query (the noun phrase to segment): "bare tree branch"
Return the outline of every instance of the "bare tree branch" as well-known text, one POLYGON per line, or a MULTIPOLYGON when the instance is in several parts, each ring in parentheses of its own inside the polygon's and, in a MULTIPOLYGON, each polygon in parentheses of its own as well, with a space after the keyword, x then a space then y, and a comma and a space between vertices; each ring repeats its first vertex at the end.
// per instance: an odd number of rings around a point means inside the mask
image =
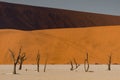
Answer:
POLYGON ((22 69, 22 65, 23 63, 27 58, 26 59, 26 55, 27 54, 23 53, 20 55, 19 64, 20 64, 19 69, 20 71, 22 69))
POLYGON ((73 59, 76 66, 76 70, 80 65, 81 64, 78 64, 75 58, 73 59))

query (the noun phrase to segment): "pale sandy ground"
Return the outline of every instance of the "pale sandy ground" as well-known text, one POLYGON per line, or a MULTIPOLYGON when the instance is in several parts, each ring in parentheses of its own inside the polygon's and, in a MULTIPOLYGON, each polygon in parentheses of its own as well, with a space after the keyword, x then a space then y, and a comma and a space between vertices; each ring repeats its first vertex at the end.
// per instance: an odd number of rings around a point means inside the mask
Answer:
POLYGON ((47 67, 47 71, 45 72, 43 72, 43 65, 40 66, 40 71, 39 73, 34 70, 36 70, 36 66, 34 65, 25 65, 23 66, 23 70, 19 71, 18 69, 17 72, 19 74, 15 75, 11 74, 13 66, 11 65, 0 65, 0 80, 120 80, 120 65, 112 65, 112 71, 107 71, 107 65, 90 65, 90 71, 92 72, 84 72, 84 70, 83 65, 80 66, 78 70, 72 71, 68 70, 70 69, 70 65, 48 65, 47 67), (26 68, 29 71, 25 71, 26 68))

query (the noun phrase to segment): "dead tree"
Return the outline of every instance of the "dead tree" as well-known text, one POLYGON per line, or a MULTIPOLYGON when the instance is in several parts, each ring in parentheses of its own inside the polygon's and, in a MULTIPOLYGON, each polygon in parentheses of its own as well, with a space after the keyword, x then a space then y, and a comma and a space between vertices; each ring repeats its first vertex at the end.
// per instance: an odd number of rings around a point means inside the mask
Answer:
POLYGON ((45 60, 44 68, 44 72, 46 72, 46 68, 48 60, 48 55, 45 60))
POLYGON ((112 55, 110 55, 108 61, 108 69, 110 72, 111 68, 112 58, 112 55))
POLYGON ((20 47, 18 55, 16 57, 15 54, 10 48, 9 51, 11 54, 12 59, 14 64, 13 73, 14 74, 16 74, 16 67, 19 61, 21 52, 21 48, 20 47))
POLYGON ((88 72, 89 68, 89 64, 88 57, 88 53, 86 53, 86 57, 84 61, 84 68, 85 72, 88 72))
POLYGON ((74 67, 72 61, 70 61, 71 66, 70 70, 73 71, 74 69, 74 67))
POLYGON ((70 61, 71 66, 70 70, 72 71, 76 69, 80 66, 76 61, 75 58, 73 60, 75 65, 75 69, 72 61, 70 61))
POLYGON ((74 57, 74 62, 76 66, 75 69, 77 69, 80 65, 80 63, 79 65, 74 57))
POLYGON ((22 68, 22 66, 23 62, 28 58, 26 58, 26 54, 24 53, 23 52, 20 56, 19 61, 20 67, 19 65, 19 70, 23 69, 22 68))
POLYGON ((39 72, 39 68, 40 58, 39 50, 38 53, 36 57, 37 68, 37 72, 39 72))

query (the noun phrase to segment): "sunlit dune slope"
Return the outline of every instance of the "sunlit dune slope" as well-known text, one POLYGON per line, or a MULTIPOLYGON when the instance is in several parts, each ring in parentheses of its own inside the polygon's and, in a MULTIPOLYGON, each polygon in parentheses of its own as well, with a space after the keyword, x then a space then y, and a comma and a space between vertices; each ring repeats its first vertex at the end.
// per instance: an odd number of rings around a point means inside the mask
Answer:
POLYGON ((107 63, 108 61, 108 57, 111 53, 112 55, 112 63, 120 63, 120 26, 110 26, 104 27, 106 26, 100 26, 102 27, 83 28, 78 28, 62 29, 44 30, 28 31, 10 30, 0 30, 0 64, 7 64, 12 63, 12 60, 10 56, 10 52, 7 50, 9 49, 13 50, 16 54, 21 46, 23 47, 22 52, 25 52, 27 56, 27 61, 26 59, 25 63, 34 64, 36 63, 36 54, 38 53, 38 49, 41 55, 41 63, 44 63, 45 60, 48 55, 48 63, 53 64, 59 64, 57 63, 65 64, 69 63, 74 57, 78 63, 83 63, 84 61, 85 55, 88 51, 89 57, 89 62, 94 64, 95 63, 107 63))
POLYGON ((15 4, 5 2, 1 2, 0 0, 0 29, 9 29, 26 30, 36 30, 47 29, 70 28, 77 28, 82 27, 82 28, 94 26, 105 26, 116 25, 120 25, 120 16, 116 16, 100 14, 95 13, 74 11, 69 10, 59 9, 43 7, 38 7, 25 5, 15 4))

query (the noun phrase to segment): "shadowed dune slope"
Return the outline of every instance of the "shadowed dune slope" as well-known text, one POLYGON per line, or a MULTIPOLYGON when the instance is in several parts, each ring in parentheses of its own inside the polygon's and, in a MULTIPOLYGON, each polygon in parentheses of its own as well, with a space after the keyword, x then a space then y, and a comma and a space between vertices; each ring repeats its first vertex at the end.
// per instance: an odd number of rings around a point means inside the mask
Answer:
POLYGON ((0 2, 0 29, 10 29, 27 30, 34 30, 47 29, 64 28, 74 28, 83 27, 100 26, 116 25, 120 25, 120 16, 115 16, 99 14, 83 12, 72 11, 68 10, 58 9, 42 7, 27 6, 27 5, 14 4, 5 2, 0 2))
POLYGON ((14 30, 13 29, 9 30, 0 30, 0 64, 7 64, 12 63, 8 49, 9 49, 13 50, 17 55, 18 50, 20 47, 21 46, 23 47, 22 52, 26 52, 27 58, 26 62, 24 63, 35 64, 36 56, 36 54, 38 53, 38 49, 41 55, 41 63, 44 63, 47 56, 48 56, 48 63, 53 64, 59 64, 59 63, 63 64, 65 63, 66 64, 70 62, 71 59, 72 61, 74 57, 78 63, 82 63, 84 62, 85 54, 87 51, 89 55, 89 62, 94 64, 95 63, 107 63, 108 61, 108 57, 111 53, 112 55, 112 63, 120 63, 120 26, 111 26, 103 27, 105 26, 101 26, 99 27, 83 28, 79 28, 61 29, 41 30, 30 31, 26 31, 14 30))

